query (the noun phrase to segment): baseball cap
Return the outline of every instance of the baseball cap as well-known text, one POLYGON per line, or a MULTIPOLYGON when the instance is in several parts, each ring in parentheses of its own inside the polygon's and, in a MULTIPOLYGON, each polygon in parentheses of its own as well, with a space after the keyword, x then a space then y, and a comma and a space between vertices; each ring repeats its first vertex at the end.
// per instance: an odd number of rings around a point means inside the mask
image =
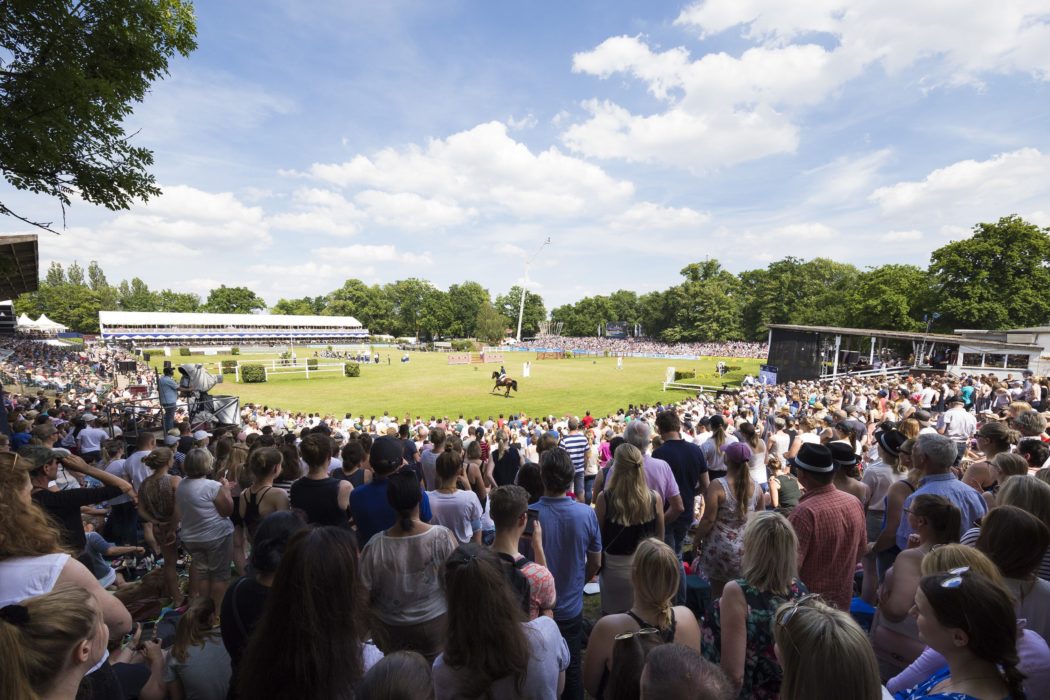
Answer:
POLYGON ((37 469, 52 461, 64 457, 63 453, 44 446, 36 445, 27 445, 19 449, 18 453, 21 458, 29 461, 33 470, 37 469))
POLYGON ((401 465, 403 461, 403 447, 400 441, 390 437, 380 437, 373 441, 369 455, 369 462, 373 467, 377 467, 395 468, 401 465))
POLYGON ((749 446, 743 442, 735 442, 721 446, 721 450, 724 454, 726 458, 736 463, 743 463, 749 461, 752 456, 752 452, 749 446))
POLYGON ((165 436, 164 441, 164 446, 170 446, 177 445, 180 439, 178 436, 174 436, 169 434, 165 436))
POLYGON ((211 437, 209 433, 203 430, 198 430, 193 433, 192 436, 195 441, 201 441, 205 439, 209 439, 211 437))

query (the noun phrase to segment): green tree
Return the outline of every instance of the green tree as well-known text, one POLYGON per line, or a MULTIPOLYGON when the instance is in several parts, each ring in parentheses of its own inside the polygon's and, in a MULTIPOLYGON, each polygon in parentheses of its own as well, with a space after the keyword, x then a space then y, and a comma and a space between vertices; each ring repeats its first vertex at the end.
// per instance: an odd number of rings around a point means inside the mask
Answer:
MULTIPOLYGON (((541 296, 531 291, 526 295, 524 310, 522 317, 522 337, 533 336, 537 333, 541 322, 547 319, 547 313, 541 296)), ((511 322, 510 325, 516 329, 519 312, 521 295, 521 286, 515 285, 505 294, 497 297, 494 305, 497 311, 511 322)))
POLYGON ((78 286, 86 285, 84 270, 75 260, 69 267, 66 273, 66 280, 68 284, 78 286))
POLYGON ((220 287, 210 291, 203 310, 214 313, 239 314, 248 314, 258 310, 266 308, 265 302, 253 291, 245 287, 227 287, 221 284, 220 287))
POLYGON ((347 279, 341 287, 327 295, 325 315, 354 317, 373 333, 394 333, 393 306, 384 290, 378 285, 369 286, 358 279, 347 279))
POLYGON ((157 311, 157 295, 149 289, 145 282, 135 276, 130 282, 122 281, 118 287, 118 303, 122 311, 157 311))
POLYGON ((861 274, 854 266, 820 258, 806 261, 793 257, 787 257, 762 269, 746 271, 740 275, 742 300, 741 319, 743 334, 750 339, 760 340, 766 337, 769 324, 838 325, 849 324, 849 319, 842 301, 861 274))
POLYGON ((734 275, 723 269, 717 260, 708 260, 701 263, 691 263, 680 271, 685 278, 683 283, 669 290, 665 301, 672 311, 673 325, 664 331, 663 338, 669 342, 681 341, 688 342, 721 341, 741 338, 740 320, 741 298, 740 282, 734 275))
POLYGON ((926 271, 916 266, 892 264, 871 268, 862 272, 847 297, 848 326, 864 328, 910 331, 922 330, 925 326, 921 318, 929 310, 930 298, 930 277, 926 271))
POLYGON ((434 332, 436 326, 433 316, 441 313, 440 303, 433 294, 438 291, 430 282, 416 278, 409 278, 384 285, 383 290, 391 306, 393 326, 392 335, 421 338, 434 332))
POLYGON ((307 296, 297 299, 279 299, 277 303, 270 309, 270 313, 282 315, 319 315, 323 313, 326 307, 326 299, 324 296, 312 297, 307 296))
POLYGON ((972 237, 947 244, 932 253, 929 271, 932 277, 936 308, 942 315, 939 326, 944 329, 961 328, 1001 329, 1045 324, 1050 318, 1050 296, 1046 293, 1050 285, 1050 228, 1041 228, 1015 215, 1001 218, 997 223, 980 223, 974 226, 972 237))
POLYGON ((489 291, 476 282, 468 281, 461 284, 452 284, 448 290, 448 299, 451 321, 446 334, 452 337, 462 338, 475 337, 477 333, 477 323, 481 310, 486 304, 491 306, 489 291))
POLYGON ((476 329, 476 337, 483 342, 491 344, 498 344, 505 336, 505 332, 508 327, 508 321, 494 308, 490 302, 486 299, 478 310, 474 324, 476 329))
POLYGON ((50 265, 45 277, 45 283, 52 286, 58 286, 64 284, 66 281, 66 277, 65 272, 61 264, 53 261, 50 265))
MULTIPOLYGON (((0 3, 0 170, 12 187, 57 198, 64 210, 73 192, 86 201, 113 209, 127 209, 132 201, 160 194, 148 169, 154 158, 148 149, 133 146, 123 124, 154 81, 167 74, 169 61, 175 54, 188 55, 195 47, 195 20, 189 0, 34 0, 0 3)), ((18 214, 0 202, 0 213, 12 215, 31 224, 46 228, 50 226, 18 214)))
POLYGON ((156 293, 156 311, 180 313, 194 313, 200 311, 201 303, 200 298, 197 294, 191 293, 183 293, 175 292, 169 289, 165 289, 156 293))

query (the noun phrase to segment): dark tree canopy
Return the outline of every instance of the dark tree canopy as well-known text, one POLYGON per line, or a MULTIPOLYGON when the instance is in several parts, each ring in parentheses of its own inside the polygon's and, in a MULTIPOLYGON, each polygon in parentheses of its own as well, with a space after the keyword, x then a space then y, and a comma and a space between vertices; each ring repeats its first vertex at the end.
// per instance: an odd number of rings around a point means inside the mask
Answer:
MULTIPOLYGON (((111 209, 127 209, 134 199, 147 199, 160 193, 148 168, 154 160, 150 150, 132 145, 123 123, 154 81, 167 74, 169 61, 175 54, 188 55, 195 47, 195 20, 191 3, 183 0, 8 0, 0 3, 0 172, 13 187, 57 198, 64 209, 73 194, 111 209)), ((38 226, 49 226, 15 212, 0 202, 0 211, 38 226)))

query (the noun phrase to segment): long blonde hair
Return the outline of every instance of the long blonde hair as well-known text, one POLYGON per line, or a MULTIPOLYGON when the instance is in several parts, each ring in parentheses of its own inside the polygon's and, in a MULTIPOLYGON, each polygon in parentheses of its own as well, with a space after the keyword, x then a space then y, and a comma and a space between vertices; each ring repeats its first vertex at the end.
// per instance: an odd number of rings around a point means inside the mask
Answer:
POLYGON ((0 697, 22 700, 35 700, 50 690, 63 668, 56 666, 66 660, 75 646, 99 633, 102 622, 102 615, 92 595, 82 587, 72 584, 60 584, 49 593, 26 600, 20 605, 25 611, 25 620, 16 623, 0 618, 0 657, 5 660, 0 666, 0 697))
POLYGON ((26 460, 15 453, 2 453, 0 457, 0 561, 12 558, 34 556, 62 552, 63 548, 57 531, 43 509, 35 501, 27 504, 22 501, 21 492, 29 481, 29 469, 31 465, 26 460))
POLYGON ((752 515, 744 529, 742 566, 743 576, 749 584, 759 590, 782 595, 787 593, 798 574, 797 552, 798 546, 797 536, 789 520, 779 513, 772 511, 763 511, 752 515))
POLYGON ((175 637, 172 649, 172 656, 180 662, 186 662, 190 647, 199 647, 203 649, 208 641, 219 641, 219 629, 214 625, 215 607, 214 601, 209 597, 203 597, 196 600, 181 617, 176 627, 175 637))
POLYGON ((635 551, 632 567, 632 579, 635 599, 660 611, 657 623, 660 629, 666 630, 671 626, 673 613, 672 602, 679 589, 680 581, 680 562, 672 549, 664 542, 655 538, 648 538, 639 543, 635 551))
POLYGON ((613 472, 615 477, 604 491, 608 516, 613 522, 626 526, 637 525, 651 521, 654 517, 653 500, 645 479, 642 453, 638 448, 625 442, 615 450, 613 472))

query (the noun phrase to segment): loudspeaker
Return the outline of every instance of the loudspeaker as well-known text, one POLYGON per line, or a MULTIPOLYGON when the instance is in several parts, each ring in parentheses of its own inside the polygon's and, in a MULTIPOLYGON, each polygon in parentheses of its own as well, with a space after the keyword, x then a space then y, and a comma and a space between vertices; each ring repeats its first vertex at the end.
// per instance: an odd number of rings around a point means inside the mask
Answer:
POLYGON ((137 361, 118 361, 117 365, 118 367, 118 371, 122 373, 134 373, 137 368, 137 361))
POLYGON ((166 359, 163 363, 163 369, 167 369, 171 368, 171 361, 166 359))

